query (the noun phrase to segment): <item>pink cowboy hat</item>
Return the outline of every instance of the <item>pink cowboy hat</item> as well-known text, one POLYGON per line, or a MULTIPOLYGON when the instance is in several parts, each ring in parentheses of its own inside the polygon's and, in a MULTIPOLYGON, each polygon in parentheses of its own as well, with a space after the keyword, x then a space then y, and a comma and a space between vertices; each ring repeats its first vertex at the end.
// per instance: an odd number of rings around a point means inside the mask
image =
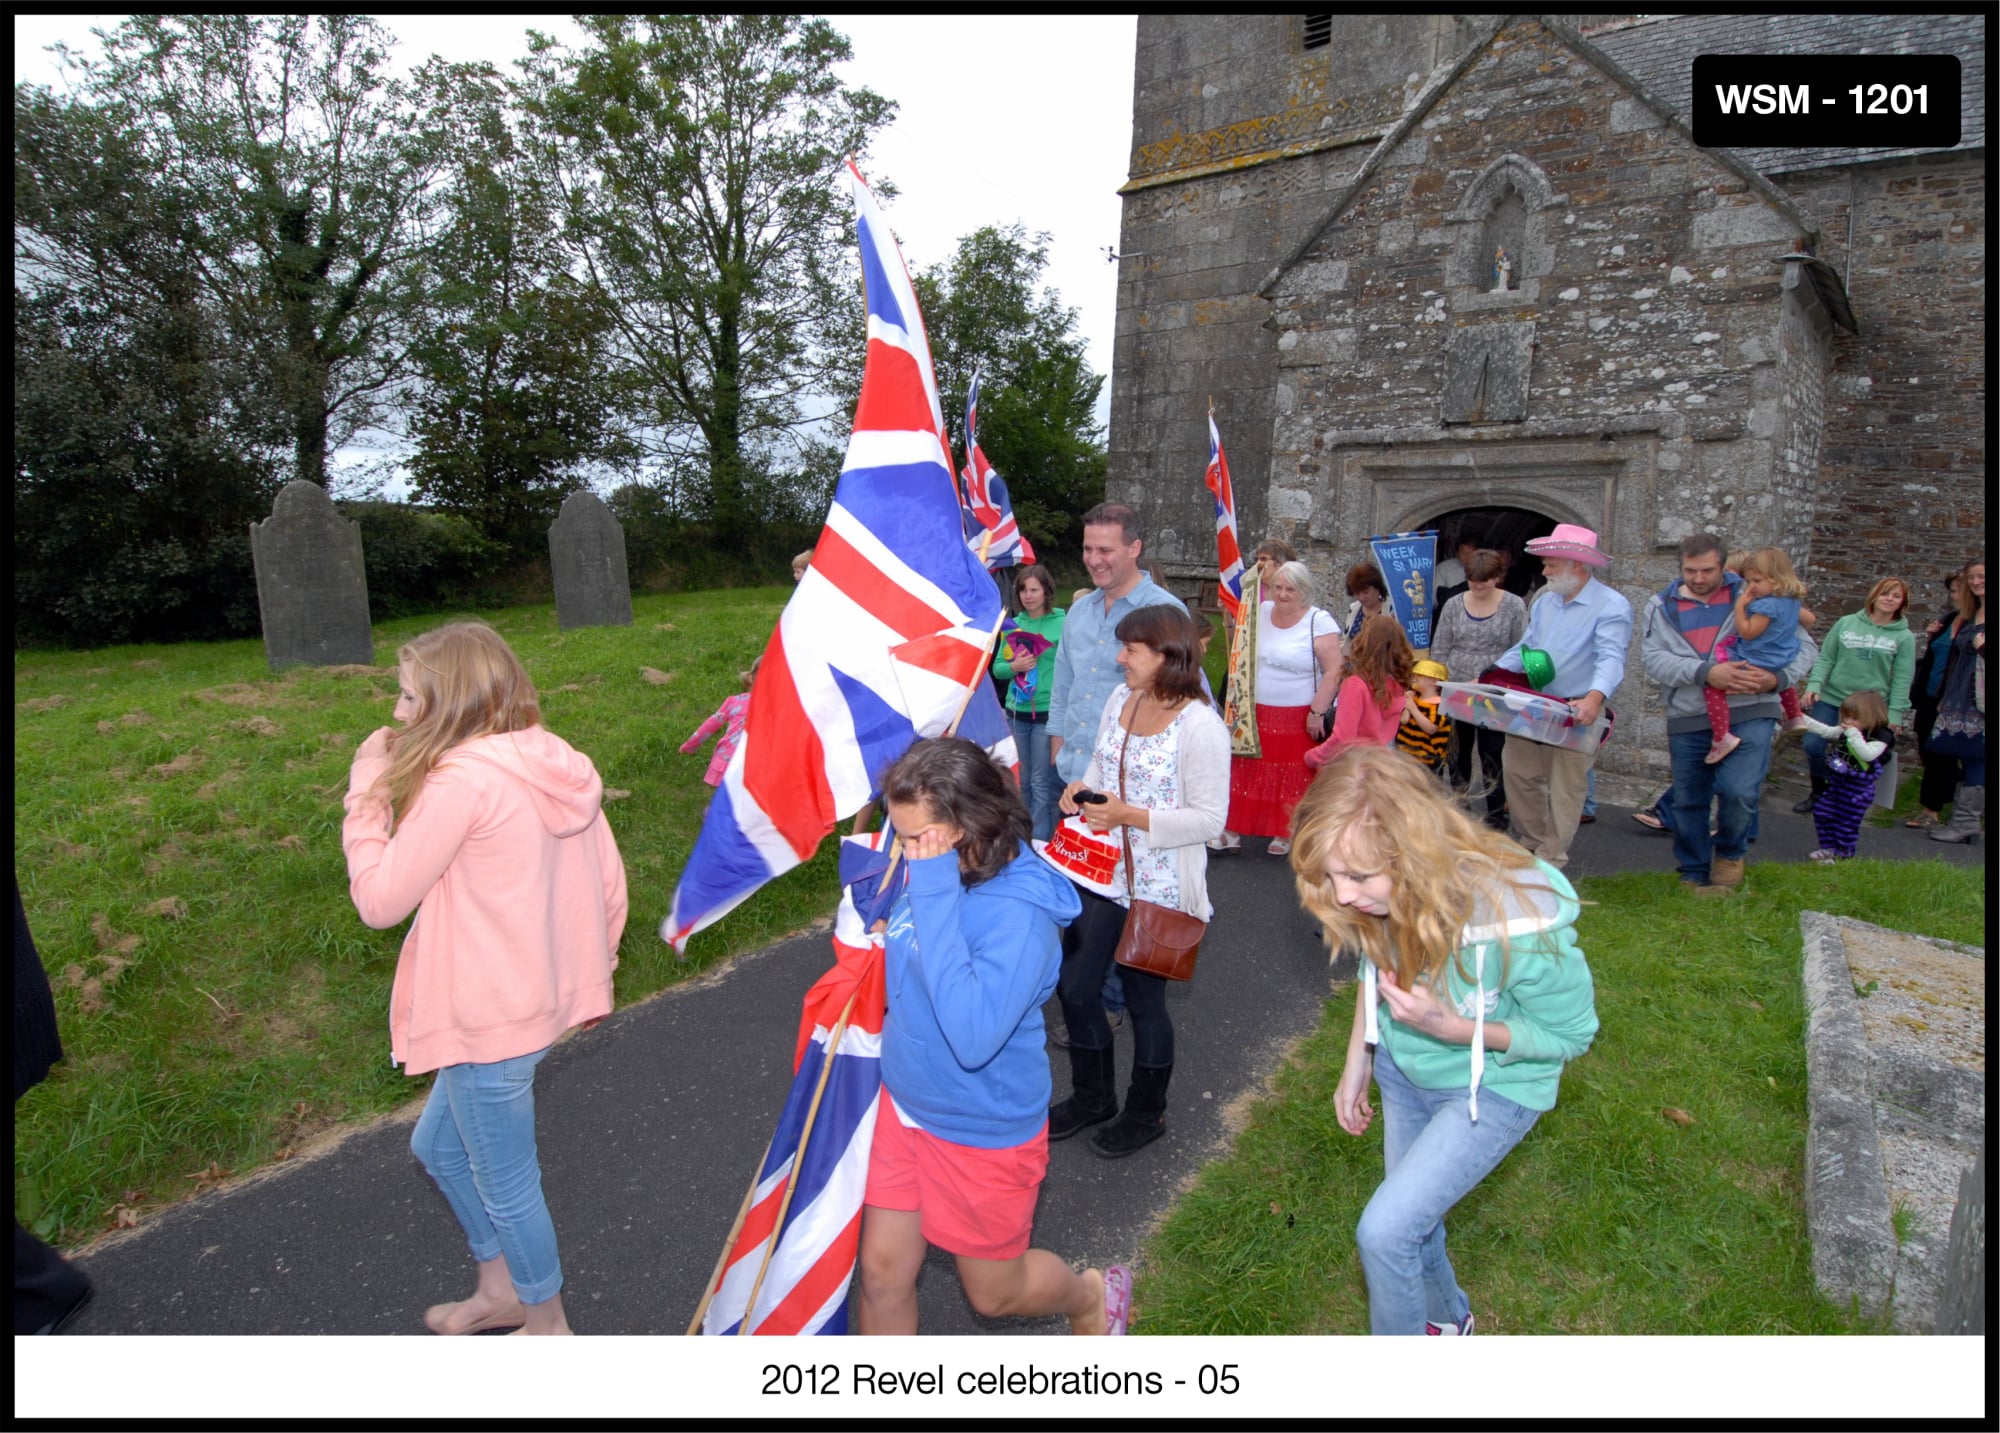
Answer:
POLYGON ((1557 525, 1548 536, 1528 541, 1525 546, 1527 552, 1537 556, 1571 559, 1596 567, 1607 566, 1609 558, 1598 548, 1598 535, 1593 531, 1579 525, 1565 523, 1557 525))

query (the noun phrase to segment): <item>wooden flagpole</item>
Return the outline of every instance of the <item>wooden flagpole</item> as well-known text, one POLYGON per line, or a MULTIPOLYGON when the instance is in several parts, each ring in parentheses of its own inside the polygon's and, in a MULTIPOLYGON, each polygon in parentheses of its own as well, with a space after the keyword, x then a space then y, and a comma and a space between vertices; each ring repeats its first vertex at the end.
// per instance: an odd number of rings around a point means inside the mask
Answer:
POLYGON ((772 1141, 767 1141, 766 1150, 755 1166, 752 1179, 733 1222, 724 1240, 704 1295, 694 1314, 687 1331, 687 1336, 695 1335, 700 1328, 706 1312, 717 1292, 731 1250, 745 1222, 761 1179, 762 1166, 769 1156, 772 1141))

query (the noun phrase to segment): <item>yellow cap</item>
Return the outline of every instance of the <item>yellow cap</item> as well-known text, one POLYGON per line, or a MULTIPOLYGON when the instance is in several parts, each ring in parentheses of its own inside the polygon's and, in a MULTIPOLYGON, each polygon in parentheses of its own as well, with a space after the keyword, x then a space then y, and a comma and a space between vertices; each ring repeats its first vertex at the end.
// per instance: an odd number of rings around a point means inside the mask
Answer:
POLYGON ((1447 680, 1449 676, 1448 669, 1440 663, 1429 660, 1421 660, 1414 663, 1412 670, 1413 675, 1431 678, 1440 681, 1447 680))

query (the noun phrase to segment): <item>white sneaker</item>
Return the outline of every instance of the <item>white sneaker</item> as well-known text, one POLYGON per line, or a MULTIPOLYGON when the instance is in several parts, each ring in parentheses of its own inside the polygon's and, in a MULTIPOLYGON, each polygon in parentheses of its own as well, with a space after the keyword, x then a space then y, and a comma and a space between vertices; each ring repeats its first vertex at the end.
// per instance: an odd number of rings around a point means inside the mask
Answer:
POLYGON ((1474 1332, 1474 1316, 1469 1312, 1461 1323, 1440 1325, 1426 1320, 1425 1333, 1430 1336, 1471 1336, 1474 1332))

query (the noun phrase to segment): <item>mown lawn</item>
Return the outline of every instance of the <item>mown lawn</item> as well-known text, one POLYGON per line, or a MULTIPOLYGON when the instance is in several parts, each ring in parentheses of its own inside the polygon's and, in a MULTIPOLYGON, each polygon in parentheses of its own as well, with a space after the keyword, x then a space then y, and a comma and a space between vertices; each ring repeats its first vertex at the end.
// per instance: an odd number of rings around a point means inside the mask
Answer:
MULTIPOLYGON (((376 625, 374 668, 267 670, 261 641, 15 654, 16 869, 36 943, 54 984, 66 1060, 16 1107, 15 1211, 48 1240, 73 1245, 234 1173, 283 1157, 335 1123, 385 1112, 426 1089, 389 1065, 386 999, 403 930, 369 931, 350 905, 338 828, 352 750, 391 714, 396 646, 445 619, 431 616, 376 625)), ((831 913, 834 885, 830 848, 694 939, 684 963, 656 935, 711 792, 701 779, 711 748, 684 756, 676 748, 737 684, 789 595, 789 587, 636 597, 634 626, 558 632, 552 605, 481 613, 513 643, 540 689, 546 724, 593 758, 616 797, 607 807, 627 865, 632 907, 616 979, 621 1006, 831 913)))
MULTIPOLYGON (((1936 862, 1855 861, 1836 867, 1759 865, 1743 898, 1708 902, 1679 892, 1671 872, 1585 879, 1580 936, 1594 975, 1601 1029, 1593 1048, 1565 1073, 1559 1104, 1447 1219, 1453 1264, 1485 1333, 1739 1334, 1877 1332, 1873 1324, 1816 1296, 1803 1205, 1806 1081, 1799 911, 1808 908, 1977 945, 1985 933, 1985 872, 1936 862)), ((1356 998, 1352 984, 1328 1001, 1321 1027, 1302 1044, 1228 1157, 1206 1169, 1147 1246, 1137 1298, 1143 1333, 1362 1334, 1369 1328, 1365 1287, 1353 1244, 1354 1224, 1381 1177, 1381 1120, 1360 1140, 1340 1131, 1331 1108, 1356 998)))

